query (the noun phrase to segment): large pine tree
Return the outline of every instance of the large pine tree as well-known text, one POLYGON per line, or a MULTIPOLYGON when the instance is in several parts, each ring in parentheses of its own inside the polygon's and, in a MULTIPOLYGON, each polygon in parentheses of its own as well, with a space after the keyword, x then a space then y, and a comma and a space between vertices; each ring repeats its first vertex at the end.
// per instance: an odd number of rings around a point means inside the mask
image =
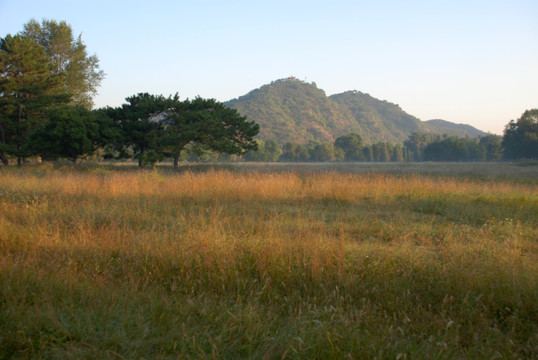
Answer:
POLYGON ((63 93, 61 75, 56 75, 52 70, 50 60, 45 54, 43 47, 30 38, 22 35, 7 35, 4 39, 0 39, 0 155, 3 163, 7 165, 6 153, 17 157, 18 166, 22 164, 23 158, 31 155, 27 146, 29 133, 45 120, 44 113, 46 109, 60 102, 68 101, 68 96, 63 93))

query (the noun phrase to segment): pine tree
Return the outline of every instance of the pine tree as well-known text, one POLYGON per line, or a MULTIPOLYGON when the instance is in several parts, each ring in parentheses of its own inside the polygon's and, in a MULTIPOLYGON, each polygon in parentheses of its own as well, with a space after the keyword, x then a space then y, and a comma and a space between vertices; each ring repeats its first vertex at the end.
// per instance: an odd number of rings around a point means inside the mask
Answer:
POLYGON ((61 83, 61 76, 53 74, 50 64, 50 60, 44 53, 44 49, 32 39, 21 35, 7 35, 4 39, 0 39, 0 131, 1 139, 0 156, 3 162, 7 165, 6 153, 16 156, 18 166, 22 165, 23 159, 31 154, 28 145, 28 134, 45 120, 45 110, 59 103, 68 101, 68 95, 62 94, 61 83))
POLYGON ((238 155, 257 148, 257 144, 252 138, 259 133, 259 126, 253 122, 248 122, 246 117, 240 115, 237 110, 227 107, 223 104, 213 99, 205 99, 197 97, 193 100, 175 104, 173 108, 166 111, 167 120, 164 121, 166 128, 165 142, 174 157, 174 167, 178 167, 178 160, 181 153, 188 144, 197 144, 203 148, 220 153, 233 154, 238 155))

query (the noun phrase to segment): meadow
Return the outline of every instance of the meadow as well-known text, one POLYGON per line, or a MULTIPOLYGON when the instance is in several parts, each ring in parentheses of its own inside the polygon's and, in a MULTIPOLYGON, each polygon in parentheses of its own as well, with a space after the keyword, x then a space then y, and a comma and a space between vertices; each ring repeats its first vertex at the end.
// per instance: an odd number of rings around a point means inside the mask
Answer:
POLYGON ((246 164, 183 166, 179 172, 165 167, 141 171, 128 166, 98 165, 75 168, 47 165, 0 169, 0 359, 10 359, 504 359, 537 359, 538 353, 538 165, 490 164, 298 165, 262 165, 246 164))

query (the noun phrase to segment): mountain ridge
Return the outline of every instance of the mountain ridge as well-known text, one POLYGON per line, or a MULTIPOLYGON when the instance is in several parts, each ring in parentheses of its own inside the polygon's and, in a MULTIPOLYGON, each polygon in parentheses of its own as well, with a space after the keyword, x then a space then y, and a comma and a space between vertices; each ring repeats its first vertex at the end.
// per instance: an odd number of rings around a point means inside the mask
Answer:
POLYGON ((461 123, 454 123, 446 120, 440 119, 432 119, 430 120, 422 121, 426 124, 435 126, 438 129, 446 129, 447 131, 450 129, 458 129, 463 130, 467 132, 469 136, 476 136, 487 135, 482 130, 477 129, 470 125, 461 123))
POLYGON ((318 88, 315 82, 308 83, 292 77, 273 81, 225 103, 228 106, 234 108, 241 114, 260 125, 259 140, 277 139, 281 144, 289 142, 307 143, 309 141, 333 142, 337 137, 353 132, 359 134, 367 144, 376 142, 403 143, 410 134, 417 131, 458 136, 476 136, 487 134, 467 124, 457 124, 444 120, 437 119, 424 122, 402 110, 400 106, 385 100, 380 100, 366 93, 353 90, 327 96, 324 90, 318 88))

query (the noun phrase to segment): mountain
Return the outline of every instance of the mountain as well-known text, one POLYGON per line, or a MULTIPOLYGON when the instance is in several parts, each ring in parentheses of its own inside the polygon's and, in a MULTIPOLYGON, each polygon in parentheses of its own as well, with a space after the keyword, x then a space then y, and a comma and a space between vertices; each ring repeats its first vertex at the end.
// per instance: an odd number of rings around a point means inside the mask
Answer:
POLYGON ((355 121, 361 125, 362 133, 359 133, 366 143, 374 143, 380 141, 394 143, 402 143, 412 132, 419 131, 424 131, 423 125, 421 121, 415 117, 404 112, 399 106, 386 101, 379 100, 367 94, 357 91, 348 91, 343 93, 330 96, 330 98, 341 106, 349 109, 355 121))
POLYGON ((437 119, 430 120, 423 122, 426 126, 431 128, 431 132, 435 133, 439 133, 462 137, 466 136, 470 136, 472 137, 486 135, 487 133, 477 129, 470 125, 464 124, 456 124, 445 120, 437 119))
POLYGON ((246 115, 249 121, 254 121, 260 125, 260 132, 258 137, 262 139, 277 139, 280 143, 293 142, 305 143, 310 140, 333 141, 337 137, 352 132, 361 133, 361 128, 348 109, 331 100, 322 89, 318 89, 315 85, 290 78, 273 82, 236 99, 230 101, 224 104, 238 110, 239 114, 246 115))
POLYGON ((381 141, 395 143, 402 143, 413 132, 417 131, 455 135, 485 134, 468 125, 460 125, 441 120, 434 120, 425 123, 402 110, 398 105, 377 99, 367 94, 357 91, 350 91, 329 96, 314 83, 307 83, 291 77, 286 79, 281 79, 260 87, 239 98, 228 101, 225 105, 237 109, 240 114, 247 116, 249 121, 254 121, 260 125, 259 140, 276 139, 282 144, 289 142, 306 143, 311 140, 327 142, 333 142, 337 137, 353 132, 359 134, 367 144, 381 141))

